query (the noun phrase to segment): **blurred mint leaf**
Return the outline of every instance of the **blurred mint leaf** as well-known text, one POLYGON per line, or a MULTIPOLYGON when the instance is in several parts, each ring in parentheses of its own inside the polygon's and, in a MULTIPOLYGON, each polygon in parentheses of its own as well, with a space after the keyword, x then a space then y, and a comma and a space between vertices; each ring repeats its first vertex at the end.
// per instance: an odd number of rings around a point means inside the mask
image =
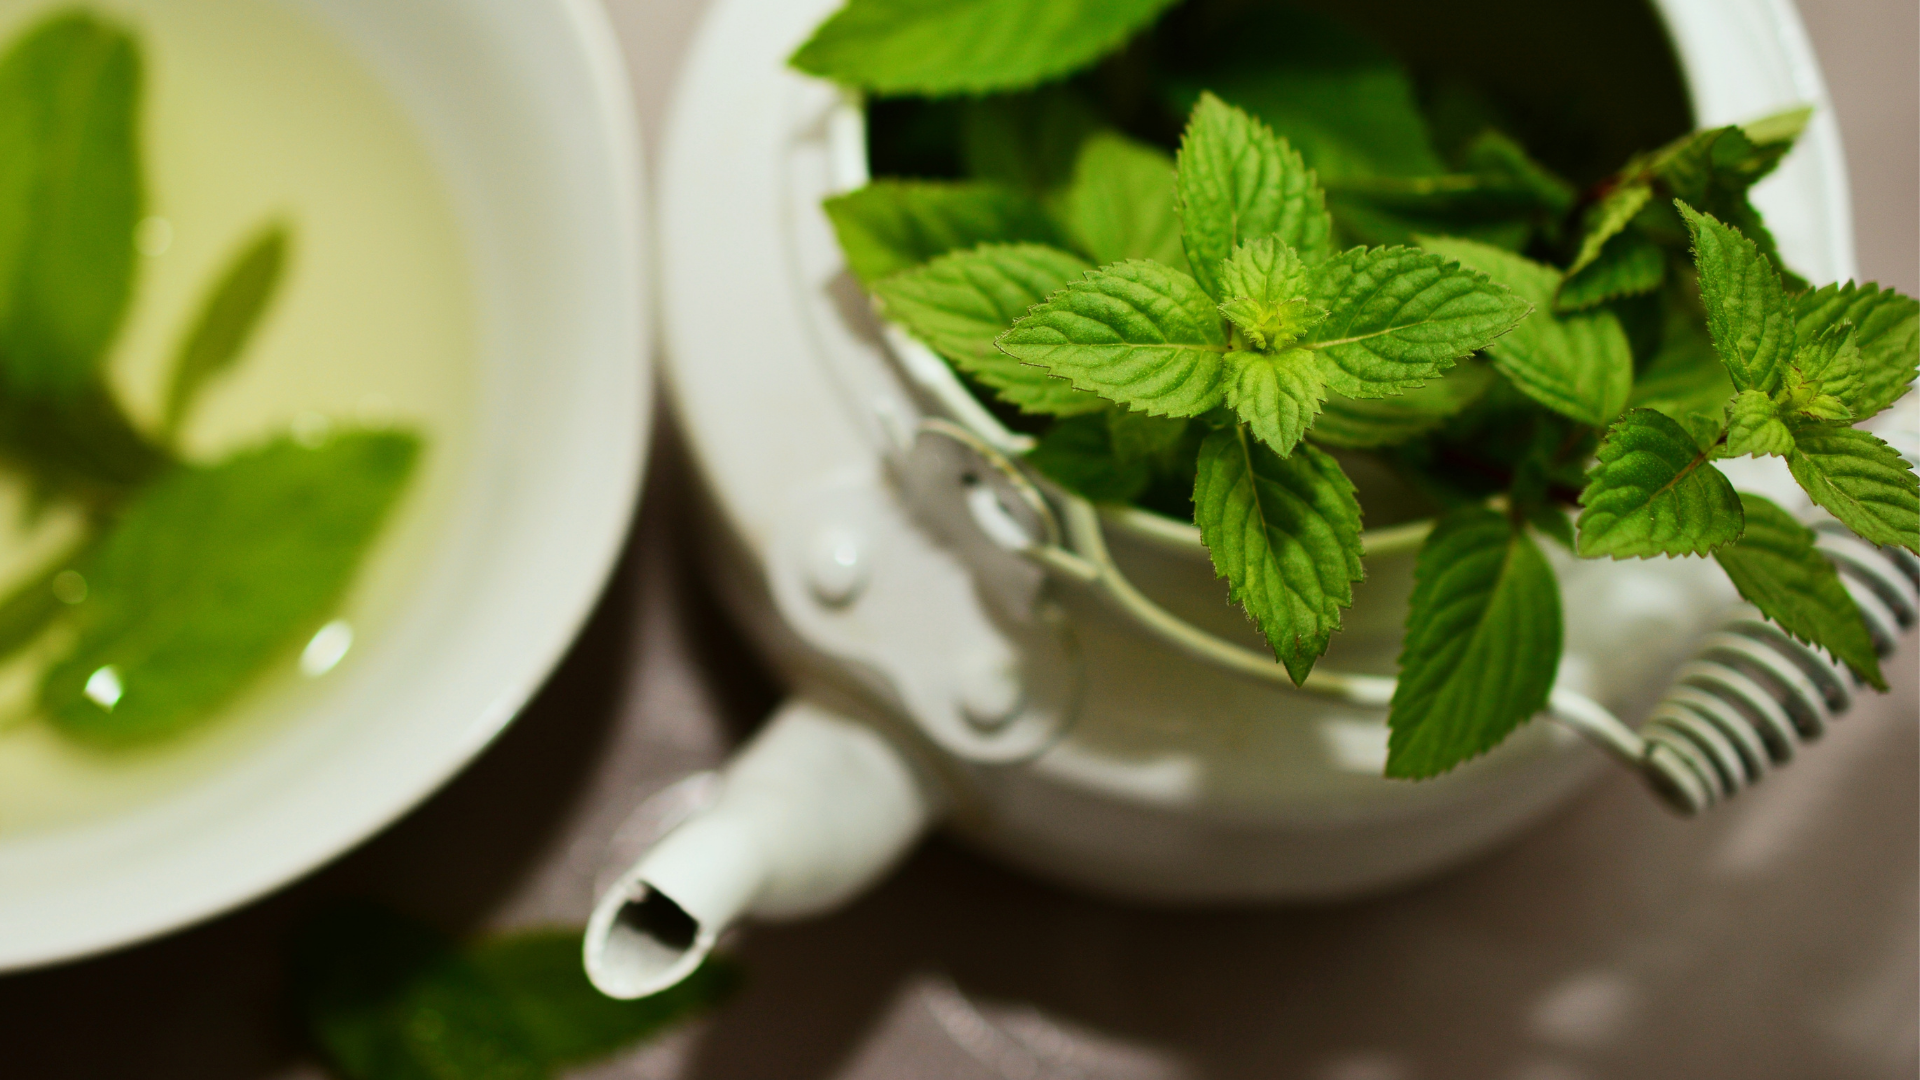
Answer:
POLYGON ((1361 513, 1353 486, 1331 456, 1305 443, 1284 459, 1237 427, 1209 433, 1201 448, 1194 496, 1195 520, 1218 574, 1230 582, 1230 594, 1251 616, 1296 684, 1303 682, 1339 627, 1341 610, 1352 604, 1352 584, 1364 578, 1360 544, 1361 513))
POLYGON ((581 968, 579 930, 542 930, 506 935, 462 949, 434 931, 376 906, 356 903, 324 912, 302 929, 294 948, 294 980, 307 1030, 333 1070, 345 1080, 548 1080, 562 1067, 604 1057, 725 1000, 739 980, 732 967, 711 961, 669 992, 634 1001, 614 1001, 593 990, 581 968))
POLYGON ((1855 602, 1842 583, 1833 564, 1816 547, 1816 533, 1769 500, 1754 494, 1740 493, 1747 528, 1739 541, 1714 553, 1741 595, 1797 639, 1828 651, 1864 681, 1883 691, 1888 689, 1871 638, 1855 602))
POLYGON ((264 230, 232 261, 204 303, 192 330, 183 340, 175 360, 173 379, 164 407, 162 429, 170 434, 176 433, 187 411, 207 381, 225 372, 235 363, 272 297, 284 268, 289 237, 285 225, 273 225, 264 230))
POLYGON ((1840 325, 1851 325, 1862 363, 1857 383, 1842 399, 1858 420, 1874 416, 1905 395, 1920 369, 1920 302, 1891 290, 1883 290, 1873 283, 1861 284, 1830 285, 1801 295, 1793 301, 1796 340, 1803 343, 1813 342, 1840 325))
POLYGON ((1773 265, 1765 260, 1752 241, 1735 229, 1683 203, 1678 206, 1692 234, 1701 294, 1714 344, 1737 390, 1756 390, 1769 394, 1778 389, 1795 344, 1795 329, 1788 300, 1773 265))
POLYGON ((1006 354, 1072 382, 1073 387, 1154 416, 1195 417, 1222 404, 1229 340, 1214 303, 1193 278, 1177 270, 1147 261, 1130 261, 1105 267, 1069 284, 1019 320, 997 340, 1006 354))
POLYGON ((1270 236, 1311 264, 1331 253, 1331 221, 1326 212, 1324 194, 1298 154, 1264 124, 1210 94, 1203 94, 1191 114, 1177 159, 1176 189, 1184 246, 1194 276, 1209 296, 1226 301, 1219 280, 1219 265, 1243 242, 1270 236))
POLYGON ((1553 300, 1561 285, 1561 273, 1554 268, 1496 248, 1463 240, 1422 238, 1423 248, 1485 275, 1533 306, 1533 314, 1485 347, 1496 368, 1528 396, 1556 412, 1592 426, 1604 426, 1625 407, 1633 382, 1633 359, 1628 341, 1615 315, 1605 311, 1560 315, 1553 310, 1553 300))
POLYGON ((1298 344, 1317 353, 1326 385, 1335 392, 1355 398, 1390 397, 1444 373, 1461 358, 1484 347, 1526 319, 1532 305, 1503 286, 1440 255, 1409 248, 1353 249, 1310 268, 1311 291, 1305 299, 1329 313, 1306 333, 1298 344))
POLYGON ((1750 187, 1773 171, 1792 147, 1813 112, 1803 106, 1745 125, 1695 131, 1658 150, 1641 164, 1641 174, 1655 179, 1672 195, 1695 209, 1740 230, 1796 292, 1806 286, 1780 262, 1776 243, 1749 198, 1750 187))
POLYGON ((1408 390, 1397 396, 1361 400, 1336 394, 1328 396, 1308 436, 1321 445, 1345 449, 1368 449, 1397 445, 1436 428, 1476 400, 1496 378, 1489 366, 1475 362, 1462 362, 1444 376, 1408 390))
POLYGON ((1659 555, 1704 555, 1739 538, 1744 524, 1739 499, 1725 476, 1708 462, 1709 455, 1683 427, 1663 414, 1647 408, 1628 411, 1608 432, 1579 501, 1584 508, 1578 520, 1578 553, 1584 557, 1641 558, 1659 555))
POLYGON ((1328 181, 1328 199, 1339 234, 1351 241, 1371 245, 1411 244, 1418 235, 1456 236, 1511 250, 1521 249, 1540 231, 1553 235, 1575 199, 1573 188, 1530 158, 1518 144, 1494 131, 1486 131, 1467 147, 1460 172, 1427 176, 1364 176, 1328 181))
POLYGON ((342 434, 318 449, 280 440, 209 466, 181 466, 132 497, 96 546, 74 567, 86 580, 85 600, 70 609, 77 640, 72 652, 45 673, 39 705, 61 732, 99 745, 125 745, 171 733, 199 720, 254 679, 263 667, 321 628, 406 481, 418 456, 419 439, 406 433, 342 434))
POLYGON ((1057 195, 1070 181, 1085 141, 1104 128, 1104 121, 1073 84, 1052 84, 1025 91, 961 101, 960 150, 967 173, 977 180, 991 182, 1043 199, 1057 195))
POLYGON ((1588 208, 1584 216, 1581 245, 1566 273, 1570 279, 1596 262, 1609 242, 1622 233, 1653 199, 1653 188, 1648 182, 1622 184, 1614 188, 1588 208))
POLYGON ((1117 451, 1114 431, 1105 413, 1062 418, 1051 425, 1024 459, 1055 483, 1095 503, 1127 503, 1144 493, 1154 477, 1149 457, 1126 457, 1117 451))
POLYGON ((1877 545, 1896 545, 1912 551, 1920 550, 1920 483, 1910 465, 1893 449, 1870 432, 1838 424, 1797 424, 1794 433, 1795 449, 1787 456, 1791 473, 1815 503, 1824 508, 1862 538, 1877 545))
POLYGON ((1390 739, 1386 776, 1417 779, 1437 776, 1497 746, 1518 725, 1545 707, 1558 670, 1564 629, 1557 583, 1549 564, 1526 533, 1495 511, 1468 507, 1445 516, 1426 541, 1417 560, 1397 685, 1389 713, 1390 739))
POLYGON ((1025 412, 1060 415, 1096 412, 1108 407, 1100 397, 1074 388, 1068 381, 999 351, 994 342, 1017 319, 1092 269, 1081 258, 1056 249, 1030 244, 984 244, 969 250, 954 252, 881 280, 873 288, 885 314, 962 370, 1025 412))
POLYGON ((965 95, 1035 86, 1091 64, 1152 23, 1172 0, 850 0, 795 52, 789 62, 799 70, 876 94, 965 95))
POLYGON ((1187 266, 1181 239, 1180 220, 1174 209, 1174 161, 1159 149, 1112 132, 1101 132, 1084 141, 1069 184, 1061 198, 1061 216, 1077 247, 1100 265, 1134 259, 1150 259, 1183 271, 1187 266))
POLYGON ((1650 408, 1666 415, 1690 431, 1703 450, 1718 441, 1724 422, 1724 410, 1735 393, 1731 379, 1697 313, 1678 303, 1670 303, 1659 348, 1636 379, 1628 403, 1631 408, 1650 408))
POLYGON ((967 249, 982 243, 1027 242, 1060 246, 1062 240, 1055 225, 1038 202, 1015 191, 985 183, 906 180, 878 180, 852 192, 828 199, 823 204, 854 274, 870 289, 886 277, 952 251, 967 249))
POLYGON ((1604 246, 1596 259, 1577 273, 1570 273, 1562 284, 1555 302, 1556 311, 1568 312, 1586 310, 1616 299, 1653 292, 1666 281, 1668 255, 1655 239, 1639 229, 1630 229, 1611 238, 1604 246))

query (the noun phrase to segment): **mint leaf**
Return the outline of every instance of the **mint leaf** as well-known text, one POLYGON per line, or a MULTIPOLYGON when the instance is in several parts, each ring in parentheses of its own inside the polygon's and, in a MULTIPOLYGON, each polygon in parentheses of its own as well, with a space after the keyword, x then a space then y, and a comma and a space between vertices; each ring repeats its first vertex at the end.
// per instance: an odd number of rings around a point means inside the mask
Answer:
POLYGON ((1795 450, 1787 456, 1791 473, 1811 498, 1861 537, 1876 545, 1894 545, 1920 551, 1920 483, 1909 464, 1893 449, 1873 434, 1852 427, 1828 424, 1808 424, 1795 429, 1795 450))
POLYGON ((1073 84, 1052 84, 1029 90, 960 102, 960 150, 966 173, 977 179, 997 183, 1042 199, 1052 198, 1069 183, 1084 143, 1103 128, 1105 121, 1073 84))
POLYGON ((1177 459, 1184 449, 1189 455, 1198 445, 1189 445, 1189 435, 1194 423, 1186 418, 1165 418, 1113 407, 1103 414, 1115 457, 1122 464, 1144 463, 1158 470, 1169 471, 1178 466, 1177 459))
POLYGON ((5 394, 56 400, 86 395, 126 313, 133 284, 135 227, 144 211, 137 128, 141 67, 135 42, 123 31, 86 13, 59 14, 30 28, 0 61, 0 381, 5 394))
POLYGON ((1024 459, 1057 484, 1096 503, 1126 503, 1137 499, 1154 479, 1150 462, 1146 457, 1124 457, 1116 449, 1113 430, 1105 413, 1067 417, 1052 424, 1024 459))
POLYGON ((614 1001, 593 990, 580 966, 578 931, 553 929, 509 934, 462 950, 436 932, 372 904, 358 903, 327 910, 302 928, 294 948, 294 979, 306 1025, 332 1070, 346 1080, 509 1080, 543 1080, 561 1067, 603 1057, 724 1000, 739 982, 736 970, 711 961, 668 992, 633 1001, 614 1001))
POLYGON ((1717 441, 1723 425, 1725 408, 1735 393, 1730 377, 1696 315, 1677 304, 1670 308, 1659 349, 1636 379, 1629 400, 1629 407, 1654 409, 1670 417, 1694 434, 1703 449, 1717 441))
POLYGON ((1683 427, 1659 412, 1635 408, 1614 424, 1598 451, 1598 461, 1579 500, 1584 508, 1578 520, 1578 553, 1584 557, 1650 557, 1654 555, 1704 555, 1738 538, 1744 525, 1738 498, 1725 476, 1707 462, 1707 455, 1683 427))
POLYGON ((163 410, 162 428, 170 434, 177 432, 187 410, 206 382, 233 366, 275 290, 285 262, 288 234, 285 226, 275 225, 262 232, 236 257, 205 301, 191 332, 183 340, 175 360, 173 379, 163 410))
POLYGON ((989 184, 904 180, 879 180, 853 192, 827 199, 823 204, 854 274, 869 288, 890 275, 950 252, 986 243, 1028 242, 1060 246, 1059 232, 1040 204, 1022 194, 989 184))
POLYGON ((1739 541, 1714 553, 1741 595, 1789 633, 1804 642, 1825 649, 1849 667, 1862 680, 1883 691, 1887 689, 1873 643, 1856 604, 1843 585, 1833 564, 1816 548, 1816 534, 1777 505, 1757 495, 1741 493, 1747 528, 1739 541))
POLYGON ((1438 776, 1498 745, 1515 727, 1545 707, 1557 673, 1564 630, 1557 584, 1547 561, 1526 534, 1494 511, 1470 507, 1445 516, 1424 544, 1416 563, 1398 683, 1389 712, 1390 739, 1386 776, 1415 779, 1438 776))
POLYGON ((1461 172, 1439 175, 1407 176, 1356 176, 1327 181, 1328 199, 1339 234, 1351 241, 1372 245, 1412 243, 1417 235, 1443 235, 1469 239, 1511 250, 1523 249, 1538 231, 1553 233, 1575 198, 1572 188, 1530 158, 1518 144, 1494 131, 1485 131, 1465 149, 1461 172))
POLYGON ((1226 358, 1232 371, 1226 384, 1226 401, 1258 439, 1283 458, 1291 452, 1313 422, 1326 395, 1324 382, 1311 353, 1297 349, 1275 354, 1232 352, 1226 358))
POLYGON ((1425 176, 1443 171, 1432 148, 1410 75, 1391 55, 1372 41, 1332 19, 1272 5, 1240 5, 1246 14, 1219 34, 1225 50, 1206 52, 1194 69, 1178 71, 1171 79, 1174 106, 1184 113, 1205 89, 1254 114, 1291 142, 1323 176, 1334 179, 1371 175, 1425 176))
POLYGON ((1150 259, 1182 270, 1186 267, 1179 220, 1174 208, 1174 160, 1159 149, 1108 131, 1090 137, 1081 147, 1071 182, 1062 199, 1062 216, 1076 244, 1099 265, 1133 259, 1150 259))
POLYGON ((1891 290, 1881 290, 1876 284, 1829 285, 1798 297, 1793 302, 1796 339, 1809 343, 1842 324, 1851 324, 1862 362, 1858 384, 1842 399, 1856 418, 1863 419, 1876 415, 1904 395, 1920 369, 1920 302, 1891 290))
POLYGON ((1177 159, 1176 191, 1185 251, 1196 278, 1209 295, 1225 300, 1218 278, 1218 265, 1243 242, 1270 235, 1309 262, 1323 258, 1331 251, 1331 223, 1318 182, 1296 153, 1267 126, 1210 94, 1203 94, 1192 112, 1177 159))
POLYGON ((1765 260, 1751 240, 1714 218, 1682 203, 1677 204, 1691 231, 1701 294, 1714 343, 1738 390, 1751 389, 1769 393, 1778 388, 1796 336, 1785 293, 1773 265, 1765 260))
POLYGON ((1352 604, 1352 584, 1364 578, 1360 542, 1361 512, 1353 487, 1332 457, 1306 443, 1284 459, 1236 427, 1210 433, 1201 447, 1194 497, 1195 519, 1218 574, 1230 582, 1230 594, 1254 620, 1295 683, 1303 682, 1339 627, 1341 609, 1352 604))
POLYGON ((1079 390, 1039 368, 1021 363, 996 348, 995 340, 1014 321, 1091 269, 1078 256, 1032 244, 988 245, 949 254, 881 280, 873 288, 885 314, 1004 399, 1029 413, 1064 415, 1101 411, 1106 405, 1099 397, 1079 390))
POLYGON ((1190 276, 1146 260, 1108 266, 1070 284, 1017 322, 997 340, 1000 348, 1010 356, 1041 368, 1105 399, 1157 416, 1199 416, 1223 401, 1227 336, 1213 302, 1190 276))
POLYGON ((359 561, 411 471, 420 446, 416 437, 396 432, 341 435, 317 450, 281 440, 209 467, 180 467, 139 493, 77 569, 87 584, 85 600, 70 610, 77 639, 73 652, 47 672, 41 687, 40 706, 62 732, 98 744, 123 745, 171 733, 201 719, 251 681, 262 667, 320 628, 338 601, 359 561))
POLYGON ((1368 449, 1397 445, 1436 428, 1479 398, 1496 378, 1491 369, 1480 363, 1460 363, 1443 377, 1412 388, 1401 395, 1374 399, 1358 399, 1332 394, 1321 404, 1321 411, 1308 436, 1321 445, 1347 449, 1368 449))
POLYGON ((1482 348, 1517 325, 1532 310, 1527 301, 1479 273, 1464 269, 1444 256, 1407 248, 1348 251, 1310 269, 1311 292, 1305 299, 1330 313, 1304 336, 1299 344, 1318 353, 1327 387, 1349 397, 1389 397, 1447 371, 1460 358, 1482 348))
POLYGON ((1555 302, 1557 311, 1567 312, 1584 310, 1615 299, 1652 292, 1665 282, 1667 271, 1667 256, 1657 241, 1642 231, 1635 229, 1617 235, 1606 243, 1597 259, 1576 273, 1570 273, 1563 283, 1555 302))
POLYGON ((1794 448, 1794 437, 1773 400, 1757 391, 1747 390, 1736 395, 1727 407, 1727 438, 1721 455, 1727 457, 1752 456, 1786 456, 1794 448))
POLYGON ((1535 313, 1486 347, 1495 367, 1528 396, 1559 413, 1593 426, 1603 426, 1624 408, 1633 383, 1633 359, 1627 338, 1616 317, 1610 312, 1564 315, 1553 314, 1553 300, 1562 283, 1559 270, 1503 250, 1463 240, 1422 238, 1422 247, 1482 273, 1533 306, 1535 313))
POLYGON ((1588 209, 1585 215, 1581 247, 1567 270, 1567 277, 1572 278, 1599 260, 1606 246, 1617 236, 1623 233, 1632 221, 1652 201, 1653 193, 1651 185, 1643 182, 1623 184, 1614 188, 1588 209))
POLYGON ((1153 22, 1171 0, 903 0, 848 0, 789 60, 795 68, 854 88, 882 94, 957 95, 1030 87, 1077 70, 1119 47, 1126 39, 1153 22))

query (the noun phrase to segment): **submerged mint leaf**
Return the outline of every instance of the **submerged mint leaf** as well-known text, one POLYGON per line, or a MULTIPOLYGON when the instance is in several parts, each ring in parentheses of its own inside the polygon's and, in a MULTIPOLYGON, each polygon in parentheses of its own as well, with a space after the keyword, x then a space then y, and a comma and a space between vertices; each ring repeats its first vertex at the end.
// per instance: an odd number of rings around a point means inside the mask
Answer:
POLYGON ((419 439, 407 433, 342 434, 318 449, 280 440, 212 466, 180 466, 132 498, 95 548, 75 568, 86 578, 86 599, 71 610, 77 641, 72 653, 47 672, 40 689, 40 707, 64 733, 101 745, 124 745, 174 732, 198 720, 243 688, 265 666, 324 623, 409 475, 419 451, 419 439))
POLYGON ((1744 522, 1738 497, 1723 473, 1708 463, 1709 455, 1683 427, 1663 414, 1649 409, 1634 409, 1614 424, 1599 449, 1597 462, 1579 499, 1584 508, 1578 520, 1578 552, 1583 557, 1641 558, 1659 555, 1704 555, 1739 538, 1744 522))
POLYGON ((1210 94, 1202 95, 1188 122, 1177 159, 1176 189, 1185 251, 1194 274, 1208 294, 1220 300, 1231 299, 1221 291, 1217 267, 1243 242, 1270 236, 1312 264, 1331 253, 1331 221, 1326 212, 1324 194, 1298 154, 1264 124, 1210 94))
POLYGON ((72 399, 88 392, 125 315, 131 295, 135 257, 134 234, 144 204, 137 132, 141 66, 136 46, 127 33, 86 13, 59 14, 30 29, 0 61, 0 381, 0 392, 46 400, 72 399))
POLYGON ((1065 252, 1033 244, 985 244, 969 250, 950 253, 880 281, 873 289, 887 316, 900 322, 908 331, 1010 403, 1029 413, 1070 415, 1106 409, 1106 402, 1037 367, 1022 363, 997 349, 995 341, 1014 321, 1092 269, 1084 260, 1065 252))
POLYGON ((1497 746, 1518 725, 1545 707, 1558 671, 1564 631, 1559 593, 1552 570, 1532 540, 1497 512, 1470 507, 1443 517, 1418 556, 1397 685, 1389 714, 1390 738, 1386 776, 1417 779, 1437 776, 1497 746))
POLYGON ((1353 249, 1310 269, 1311 291, 1306 299, 1328 313, 1298 343, 1317 352, 1327 387, 1346 396, 1364 398, 1392 396, 1442 374, 1459 360, 1513 329, 1533 309, 1529 303, 1503 286, 1440 255, 1409 248, 1353 249))
POLYGON ((1062 237, 1040 204, 1023 194, 991 184, 908 180, 877 180, 855 191, 825 200, 824 205, 852 271, 869 288, 890 275, 928 261, 940 255, 986 243, 1027 242, 1060 246, 1062 237))
POLYGON ((1870 432, 1839 424, 1804 424, 1794 431, 1795 448, 1787 457, 1792 475, 1809 496, 1862 538, 1878 545, 1895 545, 1920 552, 1920 480, 1900 454, 1870 432))
POLYGON ((1135 259, 1149 259, 1183 270, 1187 266, 1181 239, 1180 220, 1174 209, 1174 160, 1159 149, 1111 132, 1100 132, 1083 143, 1069 185, 1061 198, 1061 215, 1074 241, 1097 265, 1135 259))
POLYGON ((1303 682, 1339 627, 1341 609, 1352 605, 1352 584, 1363 579, 1360 536, 1361 512, 1353 486, 1332 457, 1306 443, 1284 459, 1237 427, 1212 432, 1202 444, 1194 496, 1195 520, 1218 574, 1230 582, 1230 594, 1254 620, 1296 684, 1303 682))
POLYGON ((1798 640, 1826 649, 1864 681, 1883 691, 1887 688, 1871 638, 1856 604, 1842 583, 1833 564, 1815 547, 1816 533, 1775 504, 1757 495, 1740 493, 1747 528, 1739 541, 1714 553, 1741 595, 1798 640))
POLYGON ((1223 399, 1227 335, 1213 303, 1191 276, 1154 262, 1130 261, 1103 268, 1073 282, 1017 322, 998 339, 999 348, 1019 361, 1037 366, 1107 400, 1156 416, 1195 417, 1220 405, 1223 399))
POLYGON ((1876 415, 1905 395, 1920 369, 1920 301, 1871 284, 1828 285, 1795 298, 1793 308, 1796 340, 1804 344, 1816 341, 1836 327, 1849 324, 1862 361, 1858 381, 1842 399, 1857 420, 1876 415))
POLYGON ((1554 268, 1499 249, 1463 240, 1424 238, 1421 246, 1483 274, 1533 305, 1534 313, 1486 348, 1496 368, 1528 396, 1556 412, 1592 426, 1604 426, 1625 407, 1633 383, 1633 358, 1625 333, 1611 311, 1558 315, 1553 310, 1553 300, 1561 285, 1561 273, 1554 268))
POLYGON ((235 258, 207 298, 191 331, 183 340, 175 360, 173 379, 164 407, 162 429, 170 434, 177 432, 186 412, 206 382, 227 370, 236 361, 272 297, 283 270, 289 238, 285 225, 269 226, 235 258))
POLYGON ((1752 241, 1724 223, 1683 203, 1678 206, 1692 234, 1700 289, 1713 342, 1737 389, 1771 393, 1778 388, 1795 344, 1795 331, 1786 295, 1773 265, 1765 260, 1752 241))
POLYGON ((1308 437, 1321 445, 1347 449, 1370 449, 1397 445, 1434 429, 1473 403, 1496 379, 1491 369, 1482 363, 1460 363, 1443 377, 1409 389, 1401 395, 1370 399, 1357 399, 1335 394, 1326 399, 1308 437))
POLYGON ((604 1057, 726 999, 739 980, 733 967, 711 961, 672 990, 636 1001, 614 1001, 595 992, 582 971, 578 930, 539 930, 506 935, 462 949, 434 931, 371 904, 354 904, 325 912, 304 928, 295 945, 294 978, 308 1032, 333 1068, 346 1080, 544 1080, 562 1067, 604 1057))
POLYGON ((961 95, 1030 87, 1077 70, 1119 47, 1129 36, 1151 24, 1172 0, 875 0, 849 0, 792 55, 790 63, 803 72, 835 80, 845 86, 880 94, 961 95))

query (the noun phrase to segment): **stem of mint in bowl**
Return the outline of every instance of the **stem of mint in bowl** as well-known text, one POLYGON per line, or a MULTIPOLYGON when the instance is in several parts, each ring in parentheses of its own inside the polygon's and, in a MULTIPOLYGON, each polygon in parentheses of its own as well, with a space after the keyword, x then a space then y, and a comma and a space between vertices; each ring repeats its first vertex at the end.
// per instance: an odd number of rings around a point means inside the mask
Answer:
MULTIPOLYGON (((912 176, 881 179, 826 204, 849 263, 884 315, 941 355, 1001 422, 1038 438, 1025 463, 1057 486, 1100 503, 1132 504, 1194 521, 1215 568, 1296 684, 1306 679, 1338 630, 1365 568, 1361 526, 1370 510, 1347 474, 1359 462, 1386 468, 1438 518, 1418 556, 1390 717, 1389 777, 1433 777, 1487 751, 1545 706, 1559 667, 1564 617, 1547 544, 1596 560, 1711 556, 1768 620, 1885 688, 1868 626, 1806 526, 1767 498, 1736 490, 1716 461, 1780 456, 1811 500, 1871 544, 1920 550, 1920 488, 1908 463, 1860 424, 1892 406, 1915 378, 1920 303, 1870 284, 1812 286, 1789 269, 1748 193, 1784 159, 1810 115, 1805 109, 1652 143, 1574 184, 1536 155, 1472 86, 1419 87, 1377 46, 1331 22, 1287 11, 1237 15, 1221 4, 982 1, 944 5, 852 0, 793 55, 793 64, 871 98, 872 157, 912 176), (1203 28, 1223 45, 1196 64, 1180 50, 1203 28)), ((1533 124, 1539 145, 1579 141, 1533 124)))

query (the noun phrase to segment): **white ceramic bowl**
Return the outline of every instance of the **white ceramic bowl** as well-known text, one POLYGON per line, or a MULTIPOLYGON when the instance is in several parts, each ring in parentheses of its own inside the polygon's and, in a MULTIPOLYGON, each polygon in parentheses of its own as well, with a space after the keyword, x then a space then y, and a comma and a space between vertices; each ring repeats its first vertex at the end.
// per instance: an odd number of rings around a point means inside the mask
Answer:
POLYGON ((370 646, 288 707, 295 711, 245 754, 201 779, 101 821, 0 841, 0 970, 71 958, 156 935, 255 898, 345 850, 419 802, 489 743, 535 690, 581 626, 620 548, 637 494, 650 412, 640 160, 628 86, 611 28, 594 0, 274 0, 287 3, 329 30, 366 63, 416 124, 451 193, 471 262, 481 369, 470 456, 441 539, 370 646))

